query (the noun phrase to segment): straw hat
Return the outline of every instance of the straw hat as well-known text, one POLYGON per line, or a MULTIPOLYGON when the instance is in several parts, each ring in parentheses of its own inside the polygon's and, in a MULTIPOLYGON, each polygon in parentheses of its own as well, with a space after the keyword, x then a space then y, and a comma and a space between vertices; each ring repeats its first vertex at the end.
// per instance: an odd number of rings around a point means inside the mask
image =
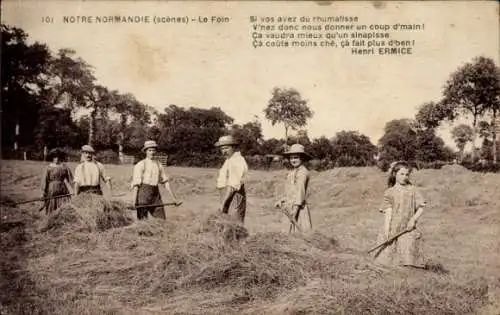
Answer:
POLYGON ((310 159, 312 158, 312 156, 305 152, 304 146, 300 144, 293 144, 286 152, 282 153, 282 155, 287 156, 294 154, 298 154, 310 159))
POLYGON ((142 151, 145 151, 150 148, 158 148, 158 146, 156 142, 157 141, 149 140, 147 142, 146 140, 142 149, 142 151))
POLYGON ((235 145, 237 144, 237 141, 230 135, 226 135, 228 136, 223 136, 219 138, 220 139, 216 142, 215 146, 218 147, 224 146, 235 145))
POLYGON ((82 146, 81 150, 82 152, 95 153, 95 151, 92 146, 88 145, 83 145, 85 146, 82 146))

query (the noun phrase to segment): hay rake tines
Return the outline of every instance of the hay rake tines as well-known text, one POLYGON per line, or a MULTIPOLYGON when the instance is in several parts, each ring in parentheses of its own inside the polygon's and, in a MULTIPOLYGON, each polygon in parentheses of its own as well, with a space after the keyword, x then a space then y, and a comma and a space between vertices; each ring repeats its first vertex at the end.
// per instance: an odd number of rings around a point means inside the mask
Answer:
POLYGON ((290 214, 287 210, 282 208, 283 207, 279 207, 279 210, 288 217, 288 218, 298 232, 302 232, 301 228, 300 228, 298 223, 292 214, 290 214))

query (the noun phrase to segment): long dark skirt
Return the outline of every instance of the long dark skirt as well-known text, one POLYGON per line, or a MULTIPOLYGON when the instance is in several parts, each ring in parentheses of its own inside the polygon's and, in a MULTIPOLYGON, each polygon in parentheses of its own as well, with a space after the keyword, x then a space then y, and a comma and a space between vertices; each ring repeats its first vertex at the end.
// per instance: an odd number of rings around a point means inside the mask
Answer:
POLYGON ((51 199, 45 201, 45 210, 47 214, 52 212, 58 208, 62 205, 70 201, 71 200, 70 196, 54 198, 53 197, 61 196, 70 194, 64 182, 65 181, 51 181, 48 186, 47 193, 46 197, 51 199))
MULTIPOLYGON (((137 206, 157 205, 163 203, 158 186, 154 186, 145 184, 141 184, 138 189, 136 205, 137 206)), ((138 220, 142 220, 148 218, 148 213, 152 215, 153 217, 161 219, 166 219, 165 211, 163 206, 159 207, 145 207, 137 208, 137 216, 138 220)))

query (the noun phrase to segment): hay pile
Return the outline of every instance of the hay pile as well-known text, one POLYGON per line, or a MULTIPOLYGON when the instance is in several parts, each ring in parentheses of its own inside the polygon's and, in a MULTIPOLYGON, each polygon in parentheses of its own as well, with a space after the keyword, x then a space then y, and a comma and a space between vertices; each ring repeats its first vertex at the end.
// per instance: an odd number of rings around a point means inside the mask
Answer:
POLYGON ((120 201, 108 201, 101 196, 90 194, 82 194, 73 197, 71 202, 63 205, 53 213, 50 214, 42 223, 40 227, 40 232, 53 232, 55 233, 73 231, 87 232, 104 231, 111 228, 115 228, 130 225, 133 221, 131 217, 127 215, 127 205, 120 201))
MULTIPOLYGON (((226 217, 212 214, 194 221, 191 216, 182 222, 172 222, 153 219, 125 224, 120 228, 99 228, 97 209, 105 204, 97 200, 78 201, 83 208, 77 208, 77 200, 48 219, 44 235, 52 239, 38 238, 39 257, 30 262, 29 269, 40 286, 53 293, 65 292, 64 298, 51 303, 51 311, 64 310, 69 313, 77 311, 83 301, 96 301, 138 310, 145 309, 171 314, 294 314, 342 312, 346 314, 466 314, 485 300, 484 284, 480 283, 460 283, 443 275, 424 271, 393 270, 374 265, 368 256, 343 248, 332 238, 318 232, 308 234, 260 233, 249 235, 246 228, 226 217), (50 245, 55 243, 60 244, 55 252, 50 245)), ((101 304, 98 309, 107 310, 101 304)))

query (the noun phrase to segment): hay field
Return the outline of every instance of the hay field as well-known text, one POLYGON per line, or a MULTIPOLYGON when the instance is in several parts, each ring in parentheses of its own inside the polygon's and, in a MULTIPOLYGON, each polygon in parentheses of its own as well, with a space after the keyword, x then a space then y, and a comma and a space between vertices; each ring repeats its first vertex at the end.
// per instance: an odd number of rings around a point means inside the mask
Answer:
MULTIPOLYGON (((500 174, 472 173, 458 166, 451 166, 438 170, 422 170, 413 174, 413 182, 422 188, 430 205, 418 224, 424 237, 424 252, 433 270, 388 269, 375 265, 365 251, 374 245, 383 219, 377 210, 386 182, 385 174, 374 168, 340 168, 320 173, 312 171, 310 199, 314 233, 291 236, 283 232, 286 218, 272 207, 286 175, 285 171, 251 171, 248 184, 248 208, 245 229, 214 214, 218 206, 214 185, 216 169, 167 168, 173 180, 173 188, 185 204, 177 208, 167 208, 167 221, 135 222, 134 211, 124 210, 131 197, 129 186, 131 167, 107 165, 107 171, 114 179, 112 194, 127 193, 123 196, 105 200, 76 198, 59 212, 49 217, 37 211, 41 203, 26 204, 14 208, 3 205, 0 226, 1 241, 0 272, 0 314, 492 314, 500 314, 500 174), (99 215, 106 208, 106 216, 99 215)), ((1 161, 1 199, 18 201, 38 197, 38 185, 45 163, 20 161, 1 161)))

